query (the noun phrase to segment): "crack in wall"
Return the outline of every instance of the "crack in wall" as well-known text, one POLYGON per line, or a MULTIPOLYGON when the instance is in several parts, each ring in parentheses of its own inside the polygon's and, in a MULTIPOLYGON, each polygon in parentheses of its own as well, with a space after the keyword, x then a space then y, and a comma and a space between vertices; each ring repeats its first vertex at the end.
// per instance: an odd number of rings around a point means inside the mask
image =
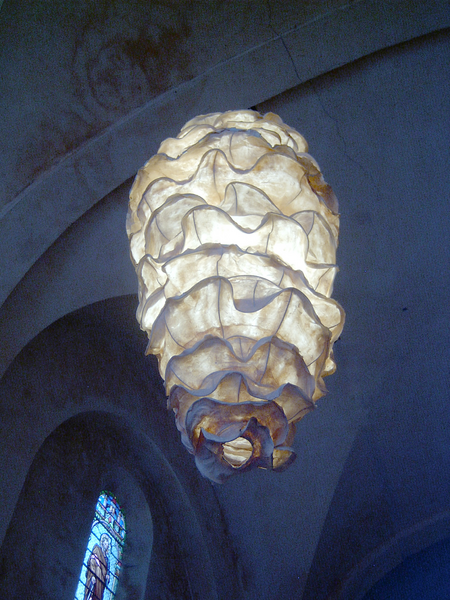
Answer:
MULTIPOLYGON (((380 189, 370 172, 366 170, 364 166, 350 155, 347 150, 347 144, 340 128, 339 122, 326 107, 316 85, 317 76, 309 80, 322 110, 327 117, 334 123, 337 135, 342 144, 342 152, 350 161, 358 167, 364 175, 370 179, 377 193, 376 198, 377 200, 381 200, 382 196, 380 189)), ((294 59, 283 37, 286 34, 281 34, 274 28, 272 20, 272 11, 270 3, 270 0, 266 0, 266 3, 268 15, 268 26, 272 31, 280 40, 284 48, 291 63, 299 84, 307 82, 302 78, 301 78, 294 59)), ((352 4, 348 4, 340 8, 341 11, 347 8, 352 4)), ((327 15, 321 15, 321 18, 325 16, 327 15)))

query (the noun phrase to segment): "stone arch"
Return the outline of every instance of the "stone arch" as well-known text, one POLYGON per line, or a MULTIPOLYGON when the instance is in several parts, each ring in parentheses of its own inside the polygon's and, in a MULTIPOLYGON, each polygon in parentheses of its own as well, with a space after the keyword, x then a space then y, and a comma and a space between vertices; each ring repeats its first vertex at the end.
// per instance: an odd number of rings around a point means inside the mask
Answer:
MULTIPOLYGON (((408 0, 403 0, 391 6, 367 0, 342 5, 339 1, 332 10, 319 11, 304 22, 285 23, 275 31, 273 24, 274 15, 269 11, 266 16, 267 22, 261 27, 256 40, 243 52, 221 59, 214 66, 168 89, 162 90, 138 109, 121 116, 102 132, 75 149, 27 186, 0 213, 0 228, 3 233, 0 246, 6 267, 0 274, 0 305, 34 263, 65 229, 102 198, 134 174, 156 149, 159 141, 171 135, 196 114, 253 106, 297 85, 371 53, 444 27, 449 21, 445 6, 412 5, 408 0), (390 25, 386 27, 373 27, 376 21, 390 25), (41 219, 43 213, 52 215, 52 219, 41 219), (359 29, 359 37, 354 36, 356 21, 359 29), (236 81, 244 81, 246 85, 236 85, 236 81), (27 243, 32 237, 34 244, 27 243)), ((220 37, 215 44, 220 47, 220 37)))
POLYGON ((335 596, 333 600, 362 600, 374 585, 384 578, 409 557, 426 550, 439 543, 450 539, 450 512, 447 511, 415 524, 408 528, 401 531, 369 554, 350 571, 343 582, 340 592, 335 596))
POLYGON ((127 513, 128 529, 122 578, 116 598, 146 598, 148 589, 160 597, 193 598, 217 598, 210 560, 194 510, 174 471, 156 444, 141 432, 136 431, 123 417, 100 411, 88 411, 70 418, 54 430, 43 443, 30 468, 2 547, 3 592, 10 599, 23 597, 23 590, 27 588, 27 598, 69 597, 74 593, 90 525, 92 510, 101 489, 107 488, 115 493, 127 513))

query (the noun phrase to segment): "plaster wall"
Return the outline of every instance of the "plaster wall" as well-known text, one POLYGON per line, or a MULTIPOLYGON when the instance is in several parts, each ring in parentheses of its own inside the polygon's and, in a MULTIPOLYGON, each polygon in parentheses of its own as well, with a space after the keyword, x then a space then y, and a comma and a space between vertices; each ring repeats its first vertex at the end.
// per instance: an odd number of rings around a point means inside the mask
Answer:
MULTIPOLYGON (((439 514, 443 536, 448 535, 449 481, 444 475, 450 469, 448 399, 449 379, 447 346, 450 318, 448 302, 450 255, 448 243, 449 216, 450 103, 445 72, 450 56, 449 34, 440 33, 385 51, 311 81, 256 107, 262 112, 272 110, 303 133, 339 199, 342 218, 335 296, 347 310, 346 326, 336 347, 337 372, 327 383, 331 392, 297 429, 298 471, 286 490, 260 495, 251 503, 239 506, 240 520, 256 525, 251 536, 243 540, 245 551, 251 556, 250 540, 259 535, 262 519, 254 520, 255 504, 265 507, 273 520, 265 522, 271 533, 263 538, 270 547, 257 587, 261 595, 267 587, 280 585, 275 574, 283 565, 292 577, 287 588, 306 577, 304 598, 357 598, 374 579, 362 583, 354 573, 355 585, 344 590, 343 581, 365 556, 416 523, 423 523, 425 545, 431 540, 425 535, 429 519, 439 514), (281 533, 287 530, 293 534, 289 540, 281 533)), ((405 542, 397 550, 396 563, 418 547, 405 542)), ((372 564, 373 578, 381 575, 376 564, 372 564)), ((227 496, 235 482, 219 491, 227 496)))
MULTIPOLYGON (((3 529, 3 578, 10 598, 19 597, 21 581, 11 572, 11 565, 27 564, 25 575, 36 598, 50 597, 55 584, 64 595, 78 576, 78 565, 98 488, 127 472, 129 506, 135 505, 149 531, 144 554, 152 553, 148 571, 127 580, 126 589, 142 596, 159 593, 160 597, 279 598, 360 598, 388 570, 414 552, 448 535, 449 462, 448 381, 448 231, 449 98, 445 75, 450 57, 448 31, 437 32, 356 61, 267 100, 290 85, 373 48, 369 30, 366 37, 356 35, 334 55, 330 44, 323 60, 301 62, 301 36, 282 48, 293 80, 260 81, 264 73, 253 74, 258 85, 244 100, 262 112, 272 110, 301 131, 341 202, 342 230, 335 295, 347 310, 347 325, 335 351, 339 370, 329 381, 330 394, 300 425, 295 445, 299 458, 287 472, 277 475, 259 471, 241 476, 218 488, 201 479, 180 443, 171 415, 166 413, 164 395, 154 362, 143 358, 145 341, 134 320, 135 287, 123 228, 130 174, 144 148, 150 155, 164 135, 173 134, 193 109, 230 108, 228 87, 205 87, 196 105, 180 103, 186 113, 175 115, 163 104, 151 104, 152 126, 144 132, 138 126, 147 114, 125 104, 131 115, 121 122, 140 150, 131 152, 128 145, 97 157, 66 188, 81 194, 77 205, 66 204, 64 187, 51 187, 50 202, 60 203, 61 218, 38 203, 41 213, 31 211, 37 234, 29 239, 28 220, 19 231, 36 249, 10 264, 16 282, 33 263, 0 310, 1 362, 6 371, 0 386, 3 417, 1 442, 3 529), (72 507, 80 532, 75 548, 67 553, 75 529, 61 530, 62 518, 57 509, 62 479, 68 495, 60 501, 72 507), (102 456, 110 459, 117 474, 103 481, 93 454, 84 459, 84 447, 97 437, 102 438, 102 456), (51 577, 51 550, 71 554, 68 569, 56 582, 51 577), (38 527, 32 532, 23 518, 35 504, 38 527), (125 454, 120 461, 110 455, 115 443, 125 454), (55 521, 50 533, 45 528, 49 513, 55 521), (42 502, 42 490, 50 491, 51 503, 42 502), (60 452, 70 449, 68 463, 60 452), (76 469, 79 460, 85 460, 83 470, 76 469), (37 549, 26 558, 25 548, 37 549)), ((63 160, 53 150, 50 170, 11 202, 1 217, 19 219, 25 198, 36 200, 45 183, 63 182, 63 162, 74 157, 63 150, 63 160)), ((382 20, 375 34, 387 44, 407 31, 382 20)), ((349 7, 330 5, 329 22, 348 25, 349 7)), ((18 228, 4 226, 5 260, 20 247, 11 243, 18 228)), ((115 127, 91 138, 97 149, 108 139, 122 139, 115 127)), ((84 131, 78 157, 85 160, 90 138, 84 131)), ((446 21, 431 10, 424 25, 446 21)), ((236 62, 222 64, 224 77, 232 75, 236 62)), ((325 15, 309 22, 308 36, 325 15)), ((241 36, 232 28, 230 40, 241 36)), ((25 160, 32 174, 32 159, 25 160)))
POLYGON ((94 305, 60 320, 48 328, 23 351, 1 382, 1 396, 9 422, 2 435, 2 462, 6 485, 2 485, 2 502, 5 507, 3 523, 8 527, 0 555, 0 575, 3 593, 9 598, 22 598, 25 585, 31 598, 71 597, 75 592, 96 500, 103 488, 115 493, 124 510, 128 524, 121 598, 241 598, 239 578, 235 574, 232 540, 224 544, 228 533, 212 488, 199 474, 181 446, 173 420, 165 407, 165 399, 154 361, 143 357, 143 345, 135 324, 127 321, 127 314, 133 318, 134 296, 94 305), (120 322, 124 328, 112 330, 111 324, 120 322), (11 517, 5 508, 13 504, 11 517))
POLYGON ((425 4, 417 0, 372 0, 307 2, 291 0, 217 2, 212 0, 201 2, 147 2, 88 4, 83 10, 78 3, 10 0, 3 7, 0 22, 1 69, 3 74, 2 141, 4 158, 2 181, 8 185, 3 192, 4 209, 0 211, 0 250, 4 260, 0 265, 0 300, 1 304, 32 265, 71 223, 130 176, 155 152, 160 140, 175 134, 192 115, 254 105, 300 83, 370 53, 450 25, 450 10, 446 0, 431 0, 425 4))

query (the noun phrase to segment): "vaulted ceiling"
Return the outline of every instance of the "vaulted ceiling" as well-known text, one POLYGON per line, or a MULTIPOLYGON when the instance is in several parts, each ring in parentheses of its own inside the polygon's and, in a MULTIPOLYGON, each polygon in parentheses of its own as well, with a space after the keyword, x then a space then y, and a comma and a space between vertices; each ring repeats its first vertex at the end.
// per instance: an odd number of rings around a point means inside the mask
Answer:
MULTIPOLYGON (((94 399, 87 393, 60 405, 48 390, 64 390, 64 354, 82 357, 83 369, 71 363, 66 380, 94 381, 94 371, 86 367, 90 347, 100 353, 111 344, 111 364, 120 364, 116 338, 144 347, 132 317, 137 284, 129 258, 125 230, 128 191, 137 169, 156 151, 162 139, 176 134, 185 121, 197 114, 239 108, 274 111, 303 134, 340 200, 342 228, 335 296, 347 311, 347 325, 336 347, 337 373, 329 380, 330 393, 301 424, 296 443, 297 461, 285 474, 249 473, 209 492, 222 513, 217 517, 236 552, 236 573, 247 598, 361 598, 374 583, 406 557, 449 537, 450 459, 448 398, 449 270, 449 105, 448 82, 450 9, 447 2, 385 1, 169 1, 58 2, 5 0, 0 13, 1 122, 0 237, 0 365, 3 425, 2 539, 7 532, 34 457, 55 429, 88 408, 129 416, 136 430, 158 441, 175 471, 191 456, 169 448, 140 412, 142 399, 135 391, 137 410, 108 397, 108 376, 94 399)), ((157 380, 155 365, 146 363, 153 386, 157 380)), ((195 498, 195 485, 185 493, 195 498)), ((105 370, 108 361, 96 358, 105 370)))

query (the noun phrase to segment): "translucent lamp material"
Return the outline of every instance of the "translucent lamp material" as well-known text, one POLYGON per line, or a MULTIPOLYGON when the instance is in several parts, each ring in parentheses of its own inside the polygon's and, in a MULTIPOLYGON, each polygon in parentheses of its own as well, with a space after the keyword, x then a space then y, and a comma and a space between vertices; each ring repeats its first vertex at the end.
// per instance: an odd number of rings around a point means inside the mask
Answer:
POLYGON ((139 281, 138 321, 149 337, 147 352, 156 355, 183 444, 193 454, 201 474, 218 483, 235 473, 255 466, 282 471, 296 458, 291 446, 295 432, 295 424, 313 409, 315 401, 325 393, 323 378, 336 370, 331 348, 343 328, 344 312, 338 303, 330 298, 337 268, 335 263, 339 226, 338 203, 330 187, 324 181, 318 165, 308 153, 305 139, 275 115, 245 110, 200 116, 188 122, 176 138, 169 138, 138 173, 131 191, 127 224, 132 259, 139 281))

